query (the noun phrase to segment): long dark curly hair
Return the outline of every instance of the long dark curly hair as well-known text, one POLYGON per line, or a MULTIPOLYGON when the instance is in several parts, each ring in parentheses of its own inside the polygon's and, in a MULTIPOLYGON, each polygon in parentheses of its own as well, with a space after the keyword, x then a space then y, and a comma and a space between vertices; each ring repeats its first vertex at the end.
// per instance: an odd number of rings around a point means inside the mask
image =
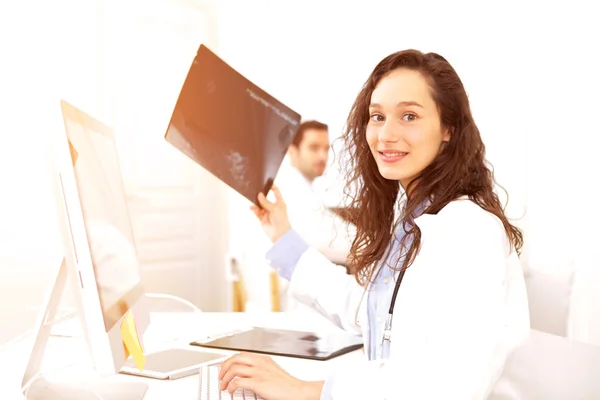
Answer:
POLYGON ((435 53, 425 53, 415 50, 406 50, 390 54, 376 66, 358 95, 350 111, 342 139, 345 147, 346 186, 344 192, 349 199, 346 204, 351 211, 348 217, 356 226, 357 233, 350 250, 347 266, 360 284, 365 284, 372 276, 376 263, 382 259, 391 242, 395 223, 401 223, 407 232, 400 243, 405 255, 401 268, 409 268, 421 246, 421 231, 413 222, 417 208, 428 199, 429 203, 424 214, 436 214, 450 202, 464 196, 500 219, 513 249, 520 254, 523 243, 522 232, 508 221, 497 195, 494 191, 494 178, 492 170, 485 159, 485 147, 471 113, 468 97, 459 76, 446 59, 435 53), (373 91, 382 78, 399 67, 419 71, 428 81, 432 96, 438 108, 442 126, 450 132, 450 140, 442 148, 435 160, 416 176, 404 190, 408 194, 404 207, 401 221, 395 221, 395 209, 402 191, 398 181, 385 179, 380 173, 366 139, 366 130, 369 119, 369 105, 373 91))

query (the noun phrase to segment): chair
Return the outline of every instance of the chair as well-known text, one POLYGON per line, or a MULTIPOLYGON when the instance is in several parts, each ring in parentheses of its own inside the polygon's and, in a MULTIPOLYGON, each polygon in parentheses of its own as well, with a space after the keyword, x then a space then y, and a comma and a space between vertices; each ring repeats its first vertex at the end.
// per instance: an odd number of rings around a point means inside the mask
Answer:
POLYGON ((529 338, 509 356, 503 371, 488 400, 591 400, 600 399, 600 346, 595 345, 600 341, 597 337, 598 327, 592 323, 600 317, 599 304, 593 302, 589 292, 600 286, 600 276, 597 272, 598 257, 579 257, 578 261, 561 270, 529 268, 526 272, 526 282, 529 301, 532 331, 529 338), (582 338, 593 339, 580 342, 582 338))
POLYGON ((279 277, 275 271, 271 271, 269 276, 270 280, 271 302, 273 312, 281 312, 280 294, 279 277))
POLYGON ((231 270, 232 292, 232 312, 246 312, 247 292, 244 284, 243 275, 241 269, 236 258, 232 258, 230 261, 231 270))
POLYGON ((503 372, 487 400, 591 400, 600 399, 600 347, 571 340, 560 336, 538 331, 532 330, 529 339, 516 349, 506 362, 503 372))
MULTIPOLYGON (((245 312, 248 299, 247 291, 245 287, 242 271, 236 259, 232 259, 231 264, 232 278, 231 276, 232 286, 232 308, 234 312, 245 312)), ((275 271, 270 271, 269 275, 269 279, 271 307, 271 311, 276 312, 281 312, 279 277, 275 271)))

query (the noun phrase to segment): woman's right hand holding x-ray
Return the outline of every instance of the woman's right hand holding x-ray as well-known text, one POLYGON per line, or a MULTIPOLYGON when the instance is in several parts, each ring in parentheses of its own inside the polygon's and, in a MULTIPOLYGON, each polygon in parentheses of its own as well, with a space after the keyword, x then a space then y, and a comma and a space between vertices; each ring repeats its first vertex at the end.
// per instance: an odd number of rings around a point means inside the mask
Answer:
POLYGON ((269 201, 263 193, 259 193, 258 197, 258 201, 262 208, 255 205, 251 206, 251 209, 260 221, 264 231, 273 243, 275 242, 291 229, 291 227, 287 213, 287 209, 284 201, 278 188, 273 185, 271 189, 275 196, 275 202, 269 201))

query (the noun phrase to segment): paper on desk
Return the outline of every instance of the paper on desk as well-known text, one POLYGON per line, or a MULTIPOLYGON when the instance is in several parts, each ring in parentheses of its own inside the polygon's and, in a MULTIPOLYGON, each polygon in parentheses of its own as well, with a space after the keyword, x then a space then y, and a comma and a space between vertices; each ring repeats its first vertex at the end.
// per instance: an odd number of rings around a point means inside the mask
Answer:
POLYGON ((137 331, 134 317, 132 311, 129 310, 124 317, 120 327, 126 358, 127 358, 131 355, 138 369, 142 371, 144 367, 146 359, 137 331))

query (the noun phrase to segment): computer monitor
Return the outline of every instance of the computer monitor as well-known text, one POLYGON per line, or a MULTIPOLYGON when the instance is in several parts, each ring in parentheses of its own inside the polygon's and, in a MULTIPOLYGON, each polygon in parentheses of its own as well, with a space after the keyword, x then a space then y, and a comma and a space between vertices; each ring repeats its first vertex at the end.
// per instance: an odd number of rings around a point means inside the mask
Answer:
POLYGON ((81 382, 42 382, 29 398, 49 400, 75 398, 79 400, 95 399, 99 396, 104 400, 142 400, 149 385, 138 380, 109 379, 119 372, 159 379, 175 379, 198 372, 199 366, 224 359, 224 355, 185 348, 172 348, 146 354, 144 370, 139 370, 128 357, 121 328, 125 315, 134 316, 137 337, 141 340, 150 322, 147 298, 144 290, 115 139, 111 128, 63 100, 61 106, 64 129, 56 140, 53 157, 58 220, 63 244, 64 257, 49 295, 42 308, 36 331, 36 337, 23 380, 23 387, 29 387, 43 375, 41 365, 52 326, 68 277, 71 282, 78 312, 95 371, 96 379, 86 380, 82 388, 81 382))
MULTIPOLYGON (((54 314, 68 276, 73 286, 76 304, 96 374, 101 377, 117 374, 128 359, 121 331, 121 324, 127 312, 132 311, 139 338, 143 335, 149 324, 149 312, 146 305, 140 270, 115 140, 112 129, 67 102, 61 101, 61 107, 65 130, 56 141, 53 155, 58 218, 64 253, 63 261, 53 291, 43 308, 54 314)), ((40 365, 49 332, 42 320, 38 328, 38 334, 24 381, 31 378, 40 365)))
POLYGON ((127 359, 119 326, 125 314, 131 310, 135 318, 138 335, 143 335, 149 323, 149 313, 143 302, 145 298, 140 269, 116 145, 112 129, 63 100, 61 105, 67 139, 55 159, 60 188, 58 202, 63 202, 66 218, 59 218, 67 265, 77 272, 78 293, 84 310, 84 318, 90 340, 93 359, 97 370, 101 374, 118 372, 127 359), (70 157, 64 157, 67 151, 70 157))

